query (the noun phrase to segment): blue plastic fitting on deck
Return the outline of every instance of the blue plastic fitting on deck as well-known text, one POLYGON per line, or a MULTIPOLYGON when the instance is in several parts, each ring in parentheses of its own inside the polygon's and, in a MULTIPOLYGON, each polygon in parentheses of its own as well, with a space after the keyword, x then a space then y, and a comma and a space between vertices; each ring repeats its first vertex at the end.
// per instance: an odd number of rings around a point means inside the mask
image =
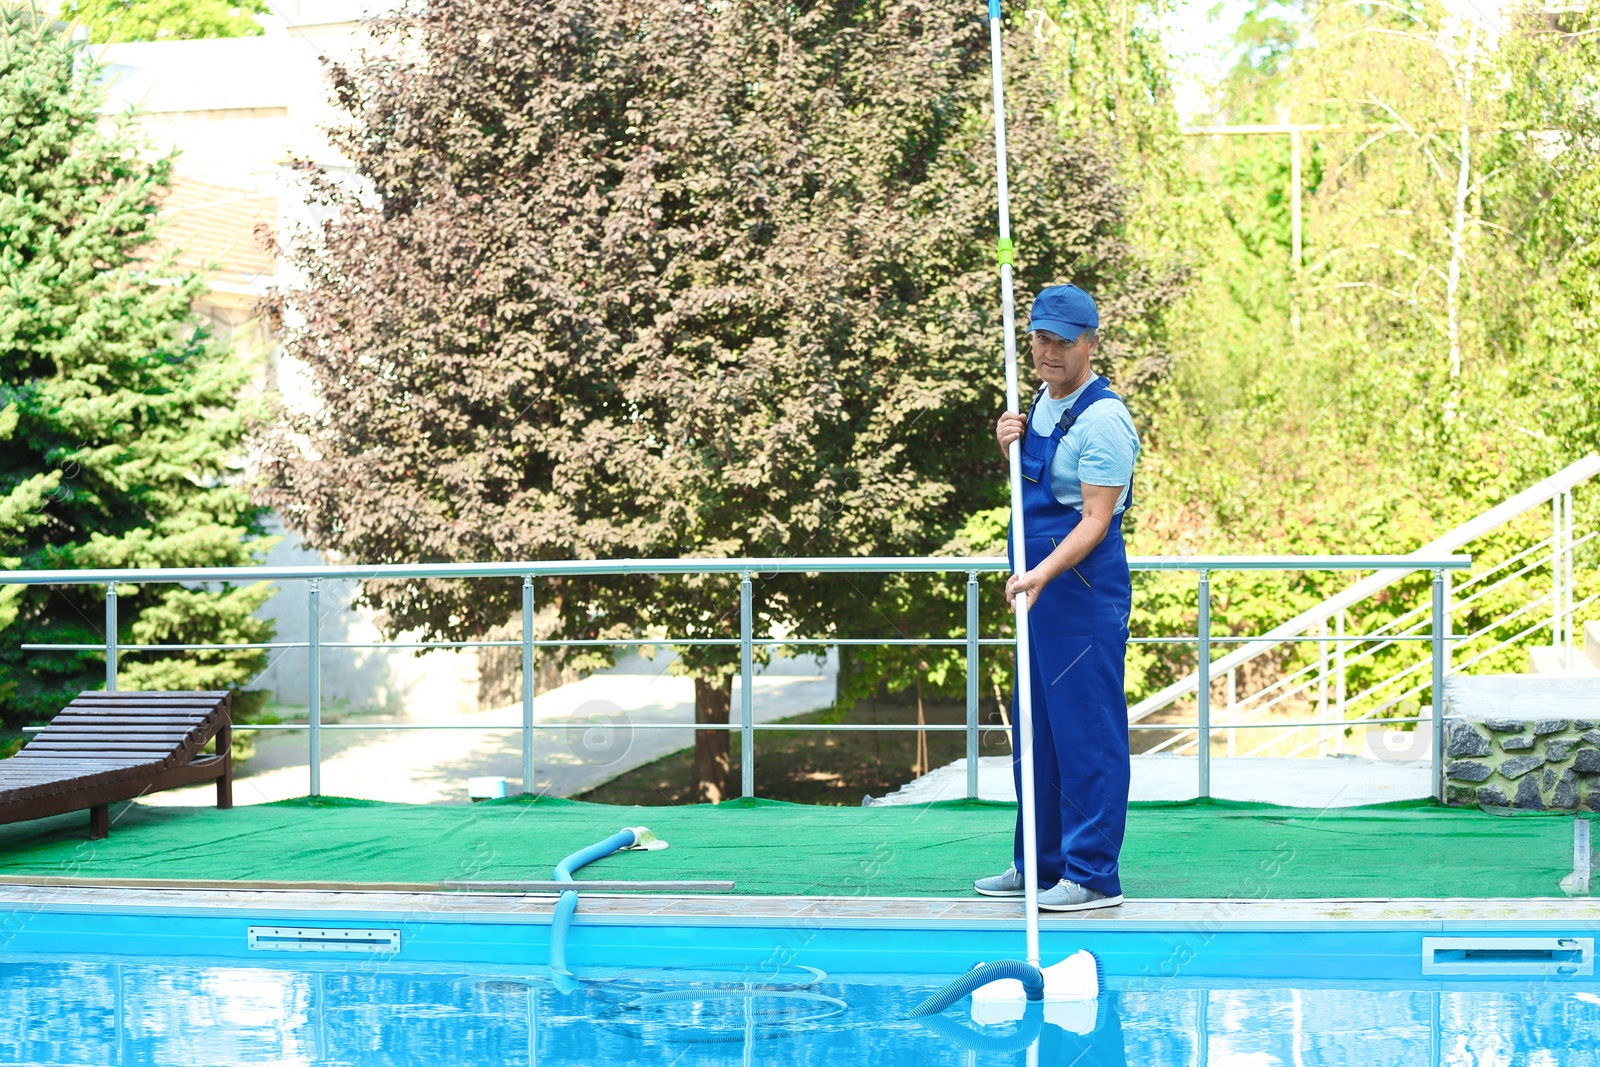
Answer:
POLYGON ((1011 978, 1021 981, 1028 1001, 1042 1001, 1044 991, 1044 979, 1039 969, 1022 960, 999 960, 977 966, 919 1005, 909 1013, 909 1018, 936 1015, 982 986, 997 980, 1011 978))
MULTIPOLYGON (((575 889, 563 891, 556 906, 552 921, 549 966, 559 986, 576 986, 566 962, 567 934, 578 903, 578 894, 575 889)), ((555 867, 554 880, 562 882, 574 882, 573 873, 587 864, 637 843, 636 835, 632 829, 626 829, 608 838, 575 852, 564 859, 555 867)))

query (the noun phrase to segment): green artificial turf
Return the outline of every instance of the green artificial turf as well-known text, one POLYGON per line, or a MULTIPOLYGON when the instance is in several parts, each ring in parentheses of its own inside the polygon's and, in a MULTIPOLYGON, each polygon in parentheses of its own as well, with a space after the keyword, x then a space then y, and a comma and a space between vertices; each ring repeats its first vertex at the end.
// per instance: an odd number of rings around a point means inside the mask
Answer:
MULTIPOLYGON (((579 877, 623 879, 732 879, 742 895, 969 896, 971 878, 1003 870, 1009 861, 1014 805, 961 801, 922 806, 849 808, 738 800, 715 807, 615 807, 562 800, 513 798, 471 806, 415 806, 324 798, 236 808, 232 810, 116 805, 110 839, 88 841, 86 813, 0 827, 0 874, 122 878, 424 882, 459 880, 547 879, 564 855, 630 825, 647 825, 672 846, 662 851, 617 853, 584 869, 579 877)), ((1127 897, 1263 898, 1558 896, 1572 859, 1572 816, 1504 817, 1421 802, 1319 811, 1227 802, 1134 803, 1121 865, 1127 897)))

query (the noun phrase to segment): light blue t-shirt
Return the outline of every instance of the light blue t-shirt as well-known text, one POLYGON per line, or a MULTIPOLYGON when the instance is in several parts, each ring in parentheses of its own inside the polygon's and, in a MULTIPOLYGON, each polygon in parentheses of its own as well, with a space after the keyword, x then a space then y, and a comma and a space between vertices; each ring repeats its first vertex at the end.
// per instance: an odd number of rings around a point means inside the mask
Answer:
MULTIPOLYGON (((1050 469, 1050 486, 1059 503, 1081 510, 1083 504, 1081 485, 1125 486, 1115 511, 1120 512, 1126 507, 1140 441, 1126 406, 1119 401, 1107 398, 1090 405, 1061 440, 1050 469)), ((1047 391, 1041 394, 1032 415, 1031 429, 1038 434, 1049 437, 1062 417, 1094 380, 1060 400, 1052 399, 1047 391)))

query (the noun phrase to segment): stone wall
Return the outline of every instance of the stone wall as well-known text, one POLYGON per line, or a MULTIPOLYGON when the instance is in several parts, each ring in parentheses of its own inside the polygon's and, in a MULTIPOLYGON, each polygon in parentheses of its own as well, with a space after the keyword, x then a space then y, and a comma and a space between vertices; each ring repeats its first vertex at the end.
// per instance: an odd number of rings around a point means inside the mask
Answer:
POLYGON ((1600 720, 1561 717, 1544 719, 1446 719, 1446 803, 1455 806, 1507 807, 1532 810, 1556 809, 1600 811, 1600 720))

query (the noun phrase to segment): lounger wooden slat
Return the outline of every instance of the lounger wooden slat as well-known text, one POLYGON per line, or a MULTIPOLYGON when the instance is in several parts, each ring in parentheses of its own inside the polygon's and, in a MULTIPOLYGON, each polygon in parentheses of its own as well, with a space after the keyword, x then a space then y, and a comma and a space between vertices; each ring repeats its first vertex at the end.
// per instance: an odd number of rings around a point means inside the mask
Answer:
POLYGON ((108 703, 126 703, 141 706, 147 706, 154 703, 180 701, 192 703, 203 703, 206 698, 193 692, 171 692, 137 691, 135 695, 130 695, 128 691, 109 692, 101 691, 94 691, 83 702, 87 704, 108 703))
POLYGON ((41 732, 26 746, 36 755, 48 751, 62 750, 87 752, 104 751, 107 745, 126 748, 150 748, 163 752, 172 752, 182 747, 188 738, 190 731, 164 736, 139 735, 135 736, 120 736, 113 732, 103 730, 92 734, 56 734, 41 732))
POLYGON ((171 745, 157 746, 134 746, 113 742, 101 742, 99 747, 91 750, 65 744, 51 745, 46 742, 33 742, 39 749, 29 761, 45 756, 53 756, 97 760, 121 757, 143 761, 170 762, 178 757, 173 756, 171 745))
POLYGON ((119 783, 147 778, 163 769, 145 764, 124 764, 109 766, 98 770, 82 767, 60 770, 55 775, 36 778, 28 778, 6 783, 7 803, 20 803, 31 800, 48 802, 83 790, 114 786, 119 783))
POLYGON ((162 768, 178 765, 176 761, 159 753, 115 751, 86 756, 82 761, 87 766, 95 766, 104 767, 111 763, 124 764, 150 764, 162 768))
POLYGON ((7 789, 79 779, 113 780, 125 773, 142 773, 149 768, 145 763, 125 763, 119 764, 105 764, 97 768, 92 765, 79 765, 69 768, 55 768, 45 772, 18 775, 7 782, 7 789))
POLYGON ((141 709, 124 704, 106 705, 87 705, 75 708, 71 714, 75 717, 105 717, 118 716, 136 718, 166 717, 181 718, 203 718, 209 714, 209 709, 200 705, 176 705, 153 707, 141 709))
POLYGON ((109 729, 114 729, 118 733, 141 734, 186 734, 201 723, 152 723, 134 718, 130 720, 105 720, 101 718, 70 718, 66 720, 59 718, 43 729, 42 733, 61 734, 103 733, 109 729))
POLYGON ((165 715, 159 718, 131 718, 126 715, 71 715, 57 718, 50 725, 73 726, 180 726, 187 729, 193 729, 207 719, 204 715, 187 715, 181 718, 176 715, 165 715))
POLYGON ((125 704, 106 704, 104 705, 84 705, 73 709, 73 716, 120 716, 138 718, 163 717, 204 717, 209 714, 209 709, 202 705, 165 705, 148 707, 143 709, 125 704))
POLYGON ((180 726, 185 729, 193 729, 205 720, 205 715, 194 715, 188 718, 129 718, 124 715, 75 715, 69 718, 56 718, 51 725, 72 726, 180 726))
POLYGON ((173 738, 170 742, 153 741, 138 741, 131 738, 117 738, 113 735, 100 735, 104 739, 80 737, 55 740, 43 737, 35 739, 28 745, 37 752, 94 753, 113 751, 144 752, 162 755, 170 753, 174 747, 181 744, 185 735, 173 738))
MULTIPOLYGON (((56 757, 71 756, 75 764, 79 764, 105 767, 108 762, 119 762, 133 764, 168 764, 170 758, 160 753, 140 752, 130 752, 122 750, 79 754, 56 751, 43 754, 56 757)), ((18 768, 29 768, 39 765, 39 757, 23 759, 18 768)))
POLYGON ((82 716, 60 717, 52 721, 51 726, 84 726, 107 725, 132 726, 168 726, 186 729, 192 729, 209 719, 207 715, 147 717, 134 717, 121 714, 107 714, 95 716, 82 716))
POLYGON ((69 727, 53 726, 35 735, 36 740, 68 740, 73 739, 92 740, 110 737, 120 737, 127 740, 143 743, 154 741, 180 741, 190 732, 182 727, 119 727, 95 726, 69 727))
MULTIPOLYGON (((100 765, 106 759, 121 758, 138 762, 159 762, 165 757, 165 753, 129 752, 122 750, 110 750, 86 752, 40 749, 23 756, 20 752, 13 759, 22 761, 16 766, 33 766, 44 761, 69 761, 75 763, 93 762, 100 765)), ((9 766, 9 762, 0 766, 9 766)), ((0 784, 1 792, 4 784, 0 784)))
POLYGON ((103 769, 127 766, 146 766, 156 769, 163 769, 178 765, 171 760, 153 756, 147 753, 138 754, 120 752, 103 754, 98 758, 91 756, 78 761, 83 768, 96 768, 103 769))
POLYGON ((123 761, 119 763, 75 764, 69 767, 50 766, 34 771, 8 776, 7 789, 15 785, 41 783, 65 780, 71 778, 104 777, 108 780, 125 771, 142 773, 151 766, 145 761, 123 761))
POLYGON ((168 701, 137 704, 119 702, 86 702, 73 704, 70 711, 62 709, 65 714, 101 714, 112 713, 139 716, 169 714, 207 714, 210 709, 204 702, 188 702, 168 701))
POLYGON ((110 713, 137 716, 172 714, 178 715, 199 714, 203 715, 208 713, 208 707, 202 703, 188 702, 172 702, 156 703, 140 706, 122 702, 114 703, 88 703, 74 707, 74 713, 94 713, 103 714, 110 713))
POLYGON ((205 710, 205 701, 172 701, 166 698, 166 701, 147 701, 142 704, 136 704, 130 701, 86 701, 78 705, 79 709, 106 707, 124 710, 132 715, 140 715, 147 712, 160 712, 160 710, 205 710))
POLYGON ((121 734, 114 728, 102 728, 90 730, 68 731, 45 730, 38 733, 28 747, 55 747, 61 745, 81 745, 87 750, 98 744, 109 742, 114 744, 140 746, 156 746, 167 752, 184 743, 192 730, 175 730, 162 734, 121 734))
MULTIPOLYGON (((147 780, 149 774, 130 768, 127 773, 99 775, 80 775, 69 778, 23 783, 17 786, 11 803, 23 803, 31 800, 51 804, 60 799, 85 790, 115 787, 124 783, 147 780)), ((79 810, 86 805, 78 804, 50 812, 57 815, 63 811, 79 810)), ((140 796, 140 790, 134 789, 131 796, 140 796)))
POLYGON ((105 705, 85 705, 75 708, 69 714, 74 717, 95 717, 118 716, 137 718, 169 717, 184 718, 205 717, 210 710, 201 705, 173 705, 153 706, 143 709, 123 704, 107 704, 105 705))
POLYGON ((75 707, 69 712, 61 713, 73 718, 112 717, 124 717, 137 719, 158 718, 176 718, 181 719, 204 718, 209 714, 209 709, 202 707, 153 707, 141 709, 123 704, 117 705, 100 705, 75 707))
POLYGON ((0 822, 14 822, 89 809, 91 838, 104 838, 109 832, 109 804, 184 785, 215 780, 218 808, 231 808, 231 696, 225 691, 82 693, 14 757, 0 762, 0 822), (202 748, 215 737, 217 755, 203 754, 202 748))
POLYGON ((101 752, 119 750, 165 754, 184 739, 182 735, 167 737, 153 737, 149 736, 118 738, 114 735, 104 733, 92 735, 39 735, 30 746, 35 748, 35 755, 51 752, 71 752, 80 750, 101 752), (88 746, 103 746, 92 749, 88 746))

